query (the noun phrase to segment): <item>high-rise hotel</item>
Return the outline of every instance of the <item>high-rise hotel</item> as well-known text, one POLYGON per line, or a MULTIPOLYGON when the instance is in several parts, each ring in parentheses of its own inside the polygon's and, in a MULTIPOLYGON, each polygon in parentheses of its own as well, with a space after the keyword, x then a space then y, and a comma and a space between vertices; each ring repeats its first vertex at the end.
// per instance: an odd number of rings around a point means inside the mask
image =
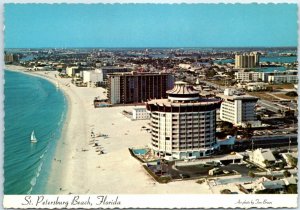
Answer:
POLYGON ((175 159, 198 158, 212 155, 217 148, 215 132, 216 132, 216 109, 221 105, 221 99, 215 98, 206 98, 200 97, 199 92, 194 89, 185 82, 176 82, 175 87, 171 90, 167 91, 168 99, 157 99, 151 100, 146 103, 146 108, 151 114, 151 122, 152 130, 151 145, 153 153, 168 160, 175 159))
POLYGON ((245 53, 241 55, 235 55, 235 67, 236 69, 243 68, 252 68, 259 67, 259 64, 260 54, 256 52, 250 52, 252 53, 248 54, 245 53))
POLYGON ((166 98, 166 90, 173 88, 174 84, 174 75, 167 73, 140 73, 132 71, 134 72, 122 73, 118 73, 108 74, 108 99, 109 103, 113 104, 117 104, 140 103, 145 102, 149 99, 155 99, 166 98))

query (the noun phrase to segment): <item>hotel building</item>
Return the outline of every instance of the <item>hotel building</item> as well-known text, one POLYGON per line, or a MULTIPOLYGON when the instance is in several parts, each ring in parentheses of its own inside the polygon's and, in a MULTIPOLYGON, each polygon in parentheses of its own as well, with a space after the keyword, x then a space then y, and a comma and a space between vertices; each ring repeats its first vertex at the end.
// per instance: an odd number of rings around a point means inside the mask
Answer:
POLYGON ((125 72, 129 72, 133 70, 132 69, 123 67, 111 66, 106 66, 108 67, 103 67, 99 69, 94 70, 100 74, 101 82, 107 80, 108 74, 117 73, 125 72))
POLYGON ((220 113, 220 118, 222 121, 226 121, 238 126, 242 125, 248 122, 257 122, 257 119, 255 111, 256 102, 258 101, 258 98, 253 96, 247 95, 234 95, 233 91, 230 89, 225 89, 224 94, 218 94, 219 97, 223 98, 223 103, 221 104, 220 113))
POLYGON ((10 63, 18 62, 19 60, 19 55, 11 53, 6 53, 5 51, 4 56, 4 60, 6 64, 12 64, 10 63))
POLYGON ((252 53, 248 54, 245 53, 241 55, 235 55, 235 67, 236 69, 243 68, 254 68, 259 66, 259 62, 260 54, 256 52, 250 52, 252 53))
POLYGON ((109 103, 114 104, 142 103, 149 99, 153 99, 158 98, 158 99, 166 97, 166 91, 172 88, 174 84, 174 75, 167 73, 143 73, 132 72, 128 73, 120 73, 108 74, 108 99, 109 103))
POLYGON ((212 155, 217 147, 215 134, 216 130, 216 110, 221 104, 221 99, 215 98, 204 98, 200 97, 199 92, 192 87, 183 82, 176 82, 175 87, 171 90, 167 91, 168 99, 157 99, 151 100, 146 103, 146 108, 150 113, 152 130, 151 133, 151 147, 154 154, 158 156, 169 160, 174 159, 180 159, 199 158, 212 155))

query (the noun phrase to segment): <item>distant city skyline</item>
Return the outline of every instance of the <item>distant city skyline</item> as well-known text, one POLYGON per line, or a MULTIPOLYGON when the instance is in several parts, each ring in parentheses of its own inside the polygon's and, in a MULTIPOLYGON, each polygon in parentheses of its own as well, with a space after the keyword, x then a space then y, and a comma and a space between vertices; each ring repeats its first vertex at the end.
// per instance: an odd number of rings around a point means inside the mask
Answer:
POLYGON ((297 47, 297 4, 183 4, 179 5, 163 4, 83 4, 6 4, 4 10, 5 31, 4 48, 168 48, 245 47, 297 47))

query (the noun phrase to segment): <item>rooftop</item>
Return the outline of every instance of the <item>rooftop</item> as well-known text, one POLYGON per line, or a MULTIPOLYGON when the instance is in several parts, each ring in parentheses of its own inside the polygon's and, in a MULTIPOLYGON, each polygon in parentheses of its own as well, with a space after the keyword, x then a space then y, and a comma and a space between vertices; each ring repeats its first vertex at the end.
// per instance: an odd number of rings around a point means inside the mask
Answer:
POLYGON ((194 86, 188 85, 186 82, 178 81, 174 83, 176 84, 175 85, 173 89, 167 91, 168 94, 172 94, 172 95, 176 94, 180 94, 181 96, 184 95, 195 95, 193 94, 199 95, 199 91, 196 90, 192 87, 194 86))
POLYGON ((130 72, 117 72, 107 74, 110 76, 110 75, 113 76, 133 76, 131 75, 140 76, 146 76, 161 75, 172 75, 169 73, 160 73, 162 72, 156 73, 144 72, 140 72, 132 71, 130 72))
POLYGON ((195 101, 184 102, 180 101, 172 101, 168 99, 154 99, 147 102, 150 106, 150 104, 154 104, 164 106, 179 106, 177 107, 184 106, 189 106, 206 105, 211 105, 222 102, 221 101, 221 100, 217 98, 200 98, 199 100, 195 101))

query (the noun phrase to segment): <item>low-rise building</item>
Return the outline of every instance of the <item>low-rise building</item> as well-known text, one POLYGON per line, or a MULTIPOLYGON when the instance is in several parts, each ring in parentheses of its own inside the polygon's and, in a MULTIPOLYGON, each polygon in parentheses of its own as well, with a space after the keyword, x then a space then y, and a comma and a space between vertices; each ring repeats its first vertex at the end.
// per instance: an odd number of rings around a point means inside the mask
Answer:
POLYGON ((257 91, 266 90, 268 85, 267 83, 261 82, 254 82, 252 83, 248 83, 244 86, 246 86, 246 90, 251 91, 257 91))
POLYGON ((268 82, 271 83, 275 84, 288 83, 297 84, 298 82, 298 71, 296 70, 286 70, 288 71, 280 72, 275 72, 268 75, 268 82))
POLYGON ((150 114, 145 107, 134 107, 132 110, 132 119, 137 120, 151 119, 150 118, 150 114))
POLYGON ((282 153, 282 157, 284 158, 286 162, 289 167, 292 167, 294 164, 292 161, 293 158, 298 158, 298 153, 296 152, 291 152, 289 153, 282 153))
POLYGON ((271 150, 269 149, 264 149, 260 148, 249 152, 249 160, 255 164, 260 166, 263 167, 267 167, 271 164, 275 163, 276 160, 271 150))
POLYGON ((283 180, 275 180, 273 181, 267 181, 259 183, 256 187, 255 191, 271 190, 274 191, 279 192, 283 192, 284 190, 284 188, 285 184, 283 180))
POLYGON ((235 72, 235 79, 238 81, 244 82, 255 81, 255 82, 258 81, 266 81, 264 72, 258 72, 250 71, 252 72, 238 71, 240 72, 235 72))

